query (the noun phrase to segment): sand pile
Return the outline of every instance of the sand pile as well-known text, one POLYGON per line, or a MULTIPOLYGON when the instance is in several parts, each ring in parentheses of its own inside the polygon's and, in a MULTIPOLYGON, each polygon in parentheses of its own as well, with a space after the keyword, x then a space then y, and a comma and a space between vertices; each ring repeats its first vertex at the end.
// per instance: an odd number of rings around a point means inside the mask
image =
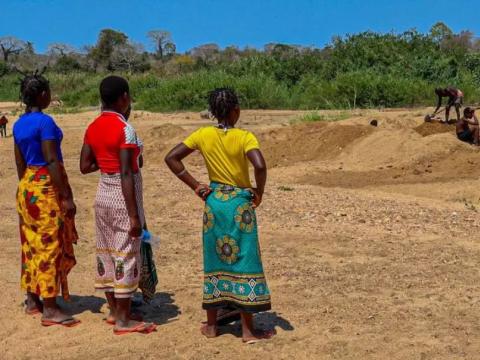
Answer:
POLYGON ((447 182, 461 177, 465 179, 476 179, 480 174, 480 162, 478 158, 478 148, 461 142, 454 136, 454 126, 448 126, 436 123, 423 123, 419 125, 409 118, 405 117, 404 126, 400 126, 402 119, 398 118, 381 121, 379 127, 373 127, 366 124, 360 124, 358 120, 347 120, 340 124, 330 123, 305 124, 267 131, 261 135, 263 150, 270 166, 281 168, 282 177, 293 182, 333 187, 357 188, 382 185, 420 183, 447 182))
POLYGON ((436 134, 445 133, 450 133, 454 134, 455 132, 455 125, 450 124, 448 125, 437 122, 425 122, 420 125, 414 128, 414 130, 424 137, 436 134))
POLYGON ((366 136, 374 131, 374 127, 361 125, 353 125, 337 126, 332 123, 316 123, 314 124, 306 124, 296 125, 286 128, 272 130, 259 135, 263 151, 270 167, 283 166, 300 162, 315 160, 325 160, 334 158, 343 152, 345 148, 358 139, 366 136))

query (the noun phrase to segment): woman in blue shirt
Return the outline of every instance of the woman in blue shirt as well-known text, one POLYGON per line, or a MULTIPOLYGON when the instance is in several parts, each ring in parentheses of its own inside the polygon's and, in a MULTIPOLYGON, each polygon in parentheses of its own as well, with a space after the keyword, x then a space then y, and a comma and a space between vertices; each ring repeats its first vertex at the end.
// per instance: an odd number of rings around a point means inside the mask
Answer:
POLYGON ((77 239, 74 221, 76 211, 73 196, 63 164, 63 159, 61 150, 62 132, 51 117, 41 112, 50 105, 51 95, 48 81, 42 76, 37 73, 24 78, 21 84, 21 97, 26 106, 25 113, 14 123, 13 132, 15 147, 15 156, 19 181, 17 196, 17 209, 19 216, 22 253, 21 287, 26 293, 26 314, 43 313, 41 321, 43 326, 60 325, 69 327, 77 325, 79 321, 64 313, 56 304, 56 296, 61 292, 65 299, 69 298, 67 276, 75 264, 73 245, 77 239))

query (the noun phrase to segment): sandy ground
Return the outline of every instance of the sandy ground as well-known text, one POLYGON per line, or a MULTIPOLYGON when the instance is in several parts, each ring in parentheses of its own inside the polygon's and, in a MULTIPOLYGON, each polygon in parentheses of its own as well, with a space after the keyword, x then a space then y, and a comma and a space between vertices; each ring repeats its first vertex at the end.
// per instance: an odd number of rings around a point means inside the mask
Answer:
MULTIPOLYGON (((106 311, 104 298, 92 291, 95 266, 93 202, 99 175, 79 176, 78 158, 85 126, 95 117, 95 112, 55 116, 65 135, 63 152, 78 206, 78 228, 81 239, 76 249, 78 263, 69 279, 74 301, 64 306, 82 321, 82 325, 72 329, 40 327, 39 317, 24 316, 22 305, 23 295, 19 288, 19 244, 14 196, 17 183, 12 150, 12 138, 0 139, 2 193, 0 199, 0 246, 0 279, 4 295, 0 305, 0 359, 240 359, 260 357, 269 359, 480 359, 480 299, 479 280, 480 238, 477 232, 480 226, 479 150, 456 140, 452 126, 422 123, 427 109, 412 110, 353 111, 345 121, 291 125, 298 113, 286 111, 243 111, 241 126, 254 131, 260 138, 270 168, 268 186, 263 204, 258 213, 264 264, 273 297, 273 311, 257 316, 258 323, 277 330, 277 336, 270 341, 248 346, 241 343, 239 324, 223 327, 217 339, 207 340, 200 335, 202 279, 201 236, 201 202, 168 172, 162 160, 166 151, 185 137, 192 130, 208 122, 195 113, 163 114, 135 112, 132 121, 146 144, 145 195, 147 219, 153 233, 161 235, 162 243, 155 255, 160 283, 154 305, 142 307, 146 318, 159 324, 157 332, 148 336, 137 334, 118 337, 102 321, 106 311), (378 119, 379 127, 368 126, 371 119, 378 119)), ((206 180, 201 157, 195 154, 188 162, 192 172, 206 180)), ((10 105, 0 106, 3 112, 12 110, 10 105)))

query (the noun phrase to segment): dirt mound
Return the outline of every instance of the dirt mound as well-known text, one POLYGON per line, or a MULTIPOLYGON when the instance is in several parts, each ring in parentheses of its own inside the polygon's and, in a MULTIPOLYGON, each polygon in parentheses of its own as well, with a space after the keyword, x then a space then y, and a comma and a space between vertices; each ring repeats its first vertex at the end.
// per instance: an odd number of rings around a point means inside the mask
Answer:
POLYGON ((158 162, 163 162, 164 155, 175 145, 183 140, 187 133, 181 126, 170 124, 164 124, 151 128, 141 129, 138 131, 142 140, 145 145, 145 155, 149 162, 157 163, 158 162))
POLYGON ((436 134, 423 137, 414 130, 393 130, 377 131, 359 140, 340 154, 335 160, 339 167, 317 171, 302 176, 298 183, 336 187, 359 188, 370 186, 397 184, 432 183, 448 182, 457 179, 477 179, 480 175, 480 160, 478 155, 479 149, 459 141, 449 133, 436 134))
POLYGON ((298 162, 330 159, 338 155, 348 146, 360 138, 364 137, 373 132, 376 128, 366 125, 349 125, 339 126, 335 124, 319 123, 313 124, 305 124, 290 126, 292 127, 271 130, 259 135, 259 137, 267 160, 270 167, 292 164, 298 162))
POLYGON ((181 141, 186 134, 186 132, 181 126, 170 124, 164 124, 159 126, 153 127, 152 129, 148 129, 148 132, 142 132, 142 137, 147 147, 152 148, 159 149, 163 149, 166 144, 170 144, 175 143, 181 141))
POLYGON ((477 179, 480 175, 480 161, 477 148, 461 142, 454 135, 454 126, 435 123, 426 123, 412 128, 377 128, 366 125, 354 124, 319 123, 317 124, 305 124, 268 131, 261 135, 264 151, 270 166, 280 166, 285 169, 281 175, 293 182, 331 187, 359 188, 379 185, 448 182, 458 178, 467 179, 477 179), (303 162, 308 162, 309 171, 304 171, 303 162))
POLYGON ((480 176, 480 160, 478 156, 478 151, 473 151, 469 153, 462 151, 454 151, 450 157, 444 158, 436 157, 430 159, 426 158, 408 165, 397 166, 395 165, 390 165, 373 170, 368 169, 355 171, 340 169, 317 171, 310 173, 299 178, 297 182, 301 184, 319 185, 325 187, 358 188, 386 185, 405 184, 434 184, 445 183, 457 180, 472 180, 476 181, 480 176))
POLYGON ((181 126, 170 124, 165 124, 158 126, 154 127, 150 130, 149 135, 154 138, 165 139, 169 139, 179 137, 185 133, 185 131, 181 126))
POLYGON ((393 129, 387 130, 379 129, 366 136, 361 138, 349 147, 344 150, 338 157, 338 161, 342 163, 346 169, 353 170, 375 170, 381 167, 392 166, 405 166, 416 162, 424 158, 430 158, 440 156, 447 156, 449 152, 462 145, 455 137, 447 133, 423 137, 412 129, 393 129))
POLYGON ((455 131, 455 126, 450 124, 450 125, 443 124, 438 122, 425 122, 420 125, 414 128, 414 130, 422 136, 424 137, 429 136, 436 134, 451 132, 454 133, 455 131))

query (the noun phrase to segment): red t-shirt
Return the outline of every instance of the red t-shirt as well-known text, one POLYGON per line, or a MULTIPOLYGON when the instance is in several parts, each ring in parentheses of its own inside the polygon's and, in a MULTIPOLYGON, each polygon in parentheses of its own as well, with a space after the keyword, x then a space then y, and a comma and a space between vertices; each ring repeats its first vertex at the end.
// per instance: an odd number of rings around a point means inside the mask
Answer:
POLYGON ((91 147, 95 155, 96 160, 101 172, 111 174, 116 173, 120 173, 120 149, 134 149, 134 156, 132 164, 133 169, 136 173, 139 169, 138 164, 138 158, 141 152, 140 142, 133 127, 126 121, 122 115, 115 112, 105 111, 94 120, 87 128, 83 142, 91 147))

